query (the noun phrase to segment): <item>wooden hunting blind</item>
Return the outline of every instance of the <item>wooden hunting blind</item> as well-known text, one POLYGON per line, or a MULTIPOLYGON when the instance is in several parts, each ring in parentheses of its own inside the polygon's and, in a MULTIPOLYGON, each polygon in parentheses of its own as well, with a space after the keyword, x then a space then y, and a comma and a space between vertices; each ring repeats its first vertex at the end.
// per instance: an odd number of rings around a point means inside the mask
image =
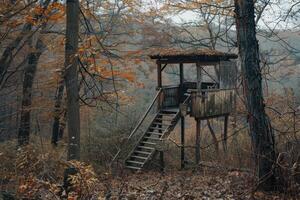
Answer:
POLYGON ((181 142, 180 146, 181 150, 181 168, 184 168, 185 160, 185 116, 189 115, 195 118, 196 122, 195 141, 195 159, 196 165, 200 160, 200 134, 201 120, 224 116, 224 140, 226 140, 227 131, 228 117, 234 107, 235 99, 236 67, 236 62, 233 60, 239 57, 235 54, 206 49, 193 50, 163 49, 156 51, 150 55, 150 58, 156 60, 157 68, 157 93, 144 115, 126 141, 127 150, 121 148, 114 158, 113 162, 121 159, 126 168, 138 170, 142 169, 149 160, 159 151, 162 164, 163 164, 163 151, 158 147, 168 136, 180 120, 181 122, 181 142), (170 65, 178 64, 179 70, 179 84, 175 85, 164 85, 162 72, 170 65), (184 74, 184 67, 195 67, 197 76, 196 81, 186 80, 184 74), (212 77, 207 68, 212 68, 216 75, 208 81, 203 80, 204 76, 212 77))

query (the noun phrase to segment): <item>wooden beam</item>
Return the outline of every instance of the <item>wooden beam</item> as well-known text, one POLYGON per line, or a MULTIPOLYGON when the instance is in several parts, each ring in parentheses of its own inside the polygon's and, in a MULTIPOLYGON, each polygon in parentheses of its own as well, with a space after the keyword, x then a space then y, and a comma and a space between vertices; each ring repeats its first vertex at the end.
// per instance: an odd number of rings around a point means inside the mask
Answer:
POLYGON ((157 62, 157 84, 158 88, 161 88, 162 86, 162 78, 161 63, 159 62, 157 62))
POLYGON ((160 168, 161 172, 164 172, 165 165, 164 160, 164 152, 163 151, 159 151, 160 157, 160 168))
POLYGON ((163 67, 162 66, 161 71, 163 71, 167 65, 169 63, 165 63, 163 67))
POLYGON ((180 82, 179 91, 180 95, 179 93, 180 102, 182 102, 184 99, 184 85, 183 87, 184 80, 184 76, 183 63, 180 63, 179 66, 180 82))
POLYGON ((184 149, 185 141, 185 119, 182 115, 181 120, 181 169, 184 169, 185 167, 185 147, 184 149))
POLYGON ((225 115, 224 120, 224 126, 223 141, 223 147, 225 154, 227 151, 227 139, 228 125, 228 121, 229 115, 225 115))
POLYGON ((181 63, 186 64, 196 64, 194 63, 200 62, 202 66, 203 65, 208 66, 213 66, 219 63, 221 61, 205 61, 193 60, 189 61, 181 60, 160 60, 159 62, 162 64, 177 64, 181 63))
POLYGON ((231 59, 235 59, 238 57, 232 58, 234 57, 223 56, 221 57, 217 56, 213 57, 201 56, 171 56, 157 57, 153 56, 155 57, 151 57, 151 59, 157 59, 159 62, 164 63, 172 64, 181 63, 195 63, 197 62, 216 63, 220 61, 227 61, 231 59))
POLYGON ((184 74, 183 67, 183 63, 181 63, 179 64, 180 78, 180 84, 183 84, 184 80, 184 74))
POLYGON ((196 165, 198 165, 200 161, 200 137, 201 125, 201 121, 200 119, 196 119, 196 138, 195 153, 195 161, 196 165))
MULTIPOLYGON (((225 114, 223 112, 222 114, 216 115, 207 116, 203 117, 198 117, 198 116, 196 117, 202 120, 213 119, 213 118, 224 117, 225 114)), ((192 115, 192 113, 190 113, 190 116, 195 117, 197 116, 192 115)))

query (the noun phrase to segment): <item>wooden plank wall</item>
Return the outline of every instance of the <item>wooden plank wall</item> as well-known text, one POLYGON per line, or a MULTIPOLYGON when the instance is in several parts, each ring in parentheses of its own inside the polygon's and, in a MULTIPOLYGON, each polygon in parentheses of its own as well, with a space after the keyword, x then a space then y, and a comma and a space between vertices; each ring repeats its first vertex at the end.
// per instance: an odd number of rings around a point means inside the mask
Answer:
POLYGON ((227 89, 229 90, 220 90, 206 91, 201 93, 201 95, 195 91, 192 92, 192 96, 191 115, 192 116, 196 118, 207 118, 215 116, 223 115, 228 114, 232 111, 235 99, 235 91, 233 90, 227 89))
POLYGON ((179 105, 180 96, 179 95, 179 86, 165 86, 167 87, 163 87, 163 104, 162 102, 163 108, 172 107, 178 107, 179 105))

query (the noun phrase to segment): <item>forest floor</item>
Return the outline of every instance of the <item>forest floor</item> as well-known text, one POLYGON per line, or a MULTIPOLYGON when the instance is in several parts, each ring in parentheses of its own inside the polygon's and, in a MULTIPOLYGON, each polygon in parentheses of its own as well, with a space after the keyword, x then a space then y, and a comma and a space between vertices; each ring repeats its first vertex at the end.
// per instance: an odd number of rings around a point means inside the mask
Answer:
POLYGON ((208 172, 185 170, 187 171, 167 172, 163 173, 155 172, 151 172, 129 173, 117 178, 104 178, 103 176, 102 183, 104 184, 102 194, 107 198, 109 197, 113 199, 126 199, 130 200, 137 199, 149 199, 153 200, 160 199, 173 199, 194 200, 192 199, 208 200, 235 199, 235 200, 258 199, 300 199, 300 193, 293 194, 273 193, 264 193, 255 191, 255 187, 253 186, 254 180, 250 173, 234 171, 228 172, 208 172))

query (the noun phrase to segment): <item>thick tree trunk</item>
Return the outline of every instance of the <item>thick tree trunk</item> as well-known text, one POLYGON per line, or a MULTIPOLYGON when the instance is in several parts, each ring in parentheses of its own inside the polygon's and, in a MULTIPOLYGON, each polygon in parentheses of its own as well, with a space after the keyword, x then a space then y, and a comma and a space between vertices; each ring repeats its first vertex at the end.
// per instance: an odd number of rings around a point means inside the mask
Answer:
POLYGON ((35 50, 34 51, 29 53, 27 57, 27 64, 24 70, 23 90, 22 101, 21 113, 20 120, 20 124, 18 132, 18 145, 20 146, 28 144, 29 140, 30 130, 30 115, 31 111, 32 93, 32 88, 35 75, 39 58, 41 56, 42 52, 44 46, 41 40, 38 40, 35 46, 35 50))
POLYGON ((241 62, 241 68, 242 72, 244 93, 248 114, 248 118, 256 162, 259 179, 259 184, 258 188, 261 190, 271 190, 275 189, 275 180, 273 172, 273 167, 275 160, 274 138, 269 119, 265 112, 265 108, 262 89, 262 80, 260 66, 258 42, 256 38, 256 34, 254 16, 254 0, 235 0, 236 26, 239 51, 241 62))
POLYGON ((79 0, 67 0, 66 13, 67 22, 66 27, 66 34, 65 57, 65 79, 67 99, 67 109, 68 137, 68 160, 80 160, 80 123, 79 100, 78 73, 78 59, 76 55, 77 54, 78 44, 79 20, 79 0))

